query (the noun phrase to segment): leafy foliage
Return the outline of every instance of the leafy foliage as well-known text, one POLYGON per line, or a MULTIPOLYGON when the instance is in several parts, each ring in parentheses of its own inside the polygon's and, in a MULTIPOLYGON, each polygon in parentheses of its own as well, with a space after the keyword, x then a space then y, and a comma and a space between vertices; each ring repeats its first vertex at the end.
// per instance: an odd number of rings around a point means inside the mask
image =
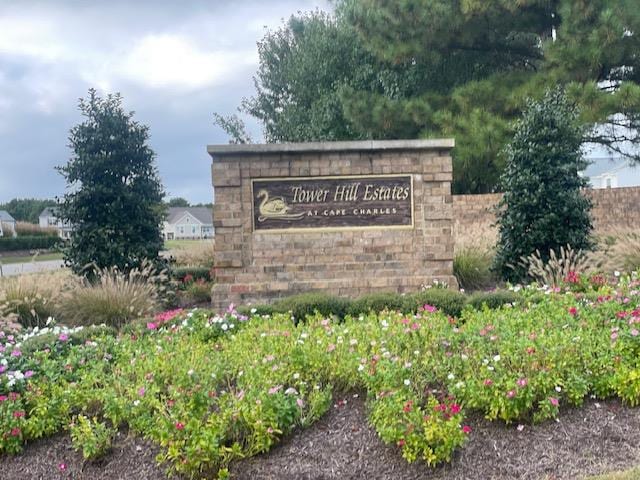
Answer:
POLYGON ((333 16, 318 12, 294 15, 278 30, 268 32, 258 46, 260 65, 255 79, 256 95, 242 102, 242 109, 262 122, 268 142, 324 140, 455 137, 453 190, 458 193, 479 193, 497 190, 505 159, 501 153, 513 134, 512 121, 520 116, 529 97, 541 99, 546 89, 557 84, 565 86, 570 99, 581 107, 580 124, 586 127, 584 139, 630 155, 622 140, 640 144, 640 59, 635 53, 640 47, 640 18, 635 1, 601 0, 586 2, 559 0, 555 2, 494 0, 340 0, 333 16))
POLYGON ((87 274, 86 266, 92 264, 99 269, 113 267, 125 272, 140 265, 146 259, 156 261, 162 245, 160 226, 164 215, 163 190, 154 161, 154 153, 147 144, 149 133, 148 128, 133 120, 133 112, 127 113, 123 109, 121 96, 117 94, 100 98, 92 88, 87 99, 80 99, 79 108, 85 120, 71 129, 70 144, 73 154, 67 164, 57 168, 67 182, 69 191, 60 206, 60 217, 74 225, 70 244, 65 250, 65 262, 74 272, 87 274))
POLYGON ((557 417, 564 406, 579 406, 589 396, 605 399, 614 396, 631 405, 640 403, 640 382, 636 364, 640 349, 640 283, 636 277, 623 276, 617 284, 587 283, 577 292, 573 283, 554 289, 524 288, 520 304, 495 310, 465 309, 459 322, 430 308, 411 315, 392 312, 369 314, 340 323, 317 314, 296 325, 290 315, 245 318, 231 309, 222 315, 204 310, 164 312, 134 331, 117 337, 107 331, 93 330, 82 343, 70 340, 80 330, 51 325, 13 337, 1 335, 0 370, 0 452, 19 452, 24 442, 56 433, 70 426, 75 447, 92 457, 104 451, 115 428, 128 428, 132 434, 143 436, 161 446, 159 460, 167 462, 172 470, 193 478, 212 477, 234 461, 269 450, 294 429, 315 423, 343 394, 356 390, 366 395, 370 421, 383 440, 396 446, 408 461, 423 459, 431 466, 449 460, 473 432, 465 423, 467 416, 507 422, 538 422, 557 417), (27 350, 21 346, 38 342, 38 336, 48 336, 47 348, 27 350), (541 294, 545 301, 530 301, 541 294))
POLYGON ((551 250, 559 251, 561 247, 568 245, 577 250, 592 248, 590 236, 592 225, 590 215, 591 202, 580 192, 588 182, 578 174, 587 164, 581 153, 582 128, 577 121, 577 112, 569 103, 561 90, 555 90, 547 93, 541 102, 532 101, 517 126, 516 134, 507 149, 507 166, 502 179, 505 193, 500 202, 498 215, 499 237, 495 261, 496 268, 503 278, 518 281, 523 279, 527 273, 520 260, 538 250, 546 261, 551 250))

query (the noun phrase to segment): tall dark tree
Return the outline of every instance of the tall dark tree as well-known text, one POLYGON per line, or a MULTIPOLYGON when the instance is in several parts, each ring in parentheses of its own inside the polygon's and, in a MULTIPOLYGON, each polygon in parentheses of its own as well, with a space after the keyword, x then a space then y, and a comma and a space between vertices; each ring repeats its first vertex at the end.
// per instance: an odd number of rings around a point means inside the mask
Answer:
POLYGON ((169 207, 189 207, 190 205, 189 201, 182 197, 175 197, 170 199, 167 203, 168 208, 169 207))
POLYGON ((531 101, 518 125, 513 139, 506 149, 507 164, 502 180, 505 190, 504 195, 499 205, 500 211, 498 216, 499 236, 495 261, 496 268, 506 280, 522 281, 526 274, 525 268, 520 264, 521 259, 539 250, 543 258, 548 259, 551 248, 558 253, 560 248, 569 245, 575 249, 588 249, 593 245, 590 236, 592 227, 590 212, 591 203, 580 190, 587 186, 587 180, 578 174, 587 164, 582 155, 583 128, 578 120, 578 112, 569 103, 561 89, 551 91, 539 102, 531 101))
POLYGON ((520 0, 338 0, 334 16, 316 13, 293 16, 281 29, 268 33, 259 45, 260 65, 256 78, 256 96, 243 102, 243 110, 262 121, 268 142, 323 140, 455 137, 454 162, 454 192, 479 193, 497 190, 505 159, 501 153, 513 134, 513 121, 520 117, 528 98, 541 99, 548 88, 563 84, 570 100, 580 106, 580 123, 586 127, 584 139, 640 158, 640 149, 628 149, 628 141, 640 148, 640 11, 635 0, 520 0))
POLYGON ((154 161, 155 154, 148 144, 150 130, 133 119, 133 112, 125 112, 122 103, 122 97, 118 94, 101 97, 91 88, 87 99, 79 99, 79 109, 85 120, 71 129, 69 138, 72 155, 67 164, 57 168, 66 180, 68 190, 61 204, 61 217, 74 225, 71 241, 65 252, 65 263, 78 273, 83 271, 89 263, 101 268, 114 266, 125 271, 140 265, 144 259, 155 261, 162 246, 161 225, 164 214, 163 189, 154 161))

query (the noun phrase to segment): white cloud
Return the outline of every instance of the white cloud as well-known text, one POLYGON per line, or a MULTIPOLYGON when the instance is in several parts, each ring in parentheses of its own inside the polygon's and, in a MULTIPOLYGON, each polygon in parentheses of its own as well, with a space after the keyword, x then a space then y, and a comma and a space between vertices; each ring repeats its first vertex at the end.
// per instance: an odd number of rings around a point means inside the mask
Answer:
POLYGON ((149 34, 137 41, 133 48, 123 60, 122 64, 116 66, 115 71, 125 78, 149 87, 178 87, 193 89, 213 86, 229 80, 237 69, 252 64, 257 64, 257 55, 254 51, 214 50, 206 50, 198 47, 193 40, 180 35, 170 34, 149 34))

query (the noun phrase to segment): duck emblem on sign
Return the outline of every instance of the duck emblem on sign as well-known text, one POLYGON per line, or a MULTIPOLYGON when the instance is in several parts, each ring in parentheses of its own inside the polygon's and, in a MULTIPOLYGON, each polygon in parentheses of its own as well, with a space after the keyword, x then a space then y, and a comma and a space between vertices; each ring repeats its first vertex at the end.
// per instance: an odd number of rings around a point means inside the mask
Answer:
POLYGON ((287 205, 287 204, 283 197, 277 197, 269 198, 268 190, 262 189, 257 193, 257 198, 262 200, 259 206, 259 212, 258 221, 261 222, 271 219, 297 220, 302 218, 305 214, 304 212, 298 213, 289 213, 291 207, 287 205))

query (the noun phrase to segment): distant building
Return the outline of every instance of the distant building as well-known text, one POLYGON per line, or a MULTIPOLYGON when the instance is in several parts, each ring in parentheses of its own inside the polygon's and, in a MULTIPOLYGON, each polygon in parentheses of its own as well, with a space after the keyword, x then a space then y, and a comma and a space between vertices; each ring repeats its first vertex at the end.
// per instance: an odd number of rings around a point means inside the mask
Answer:
POLYGON ((587 158, 592 162, 583 173, 583 176, 587 177, 592 188, 611 188, 635 186, 640 186, 640 166, 634 163, 628 159, 620 156, 616 157, 611 156, 607 157, 603 157, 587 158))
POLYGON ((0 237, 5 236, 16 236, 16 220, 5 210, 0 210, 0 237))
POLYGON ((69 239, 71 234, 72 228, 71 224, 68 222, 64 222, 58 217, 59 207, 47 207, 39 214, 39 226, 42 228, 54 228, 58 231, 58 236, 63 239, 69 239))
POLYGON ((166 219, 163 223, 162 233, 165 240, 181 239, 198 239, 213 238, 214 234, 212 209, 205 207, 170 207, 168 210, 168 215, 166 219))

